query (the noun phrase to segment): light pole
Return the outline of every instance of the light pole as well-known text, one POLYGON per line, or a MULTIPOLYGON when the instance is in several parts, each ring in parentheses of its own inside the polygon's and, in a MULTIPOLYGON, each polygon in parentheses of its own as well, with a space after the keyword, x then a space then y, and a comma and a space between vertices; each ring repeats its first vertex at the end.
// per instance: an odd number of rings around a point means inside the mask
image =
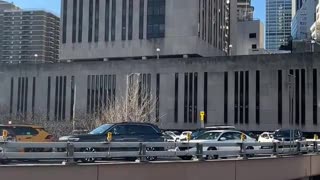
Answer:
POLYGON ((159 57, 160 55, 159 54, 161 50, 162 49, 158 48, 156 49, 157 55, 157 59, 161 58, 159 57))
POLYGON ((37 63, 38 54, 34 54, 35 59, 35 63, 37 63))
POLYGON ((232 55, 231 50, 233 46, 231 43, 228 47, 229 47, 229 56, 231 56, 232 55))

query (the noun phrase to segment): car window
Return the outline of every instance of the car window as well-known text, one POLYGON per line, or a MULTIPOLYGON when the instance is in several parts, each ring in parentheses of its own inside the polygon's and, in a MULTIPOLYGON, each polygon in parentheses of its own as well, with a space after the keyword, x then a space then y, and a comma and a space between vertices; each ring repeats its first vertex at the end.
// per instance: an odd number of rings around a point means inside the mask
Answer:
POLYGON ((228 132, 224 133, 221 137, 227 138, 225 139, 227 140, 241 140, 241 133, 235 132, 228 132))
POLYGON ((113 127, 110 131, 112 134, 117 135, 123 135, 127 134, 126 126, 124 125, 117 125, 113 127))
POLYGON ((197 139, 212 140, 217 139, 221 133, 219 132, 209 132, 205 133, 197 137, 196 139, 197 139))
POLYGON ((12 129, 16 135, 21 135, 26 136, 26 135, 30 136, 34 136, 38 134, 38 131, 30 127, 13 127, 12 129))
POLYGON ((128 134, 135 135, 140 135, 151 134, 155 134, 157 133, 155 129, 153 127, 146 125, 127 125, 127 130, 128 134))

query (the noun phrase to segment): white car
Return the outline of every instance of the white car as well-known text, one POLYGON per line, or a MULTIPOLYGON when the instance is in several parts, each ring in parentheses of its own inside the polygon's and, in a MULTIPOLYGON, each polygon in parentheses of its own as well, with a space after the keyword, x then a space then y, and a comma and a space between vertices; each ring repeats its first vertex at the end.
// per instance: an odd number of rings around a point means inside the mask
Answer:
MULTIPOLYGON (((211 130, 213 131, 208 131, 197 137, 193 140, 190 140, 190 143, 241 143, 241 136, 243 133, 239 131, 233 130, 211 130)), ((240 151, 240 146, 210 146, 204 145, 203 147, 203 151, 211 151, 209 150, 216 151, 240 151)), ((225 155, 217 156, 219 155, 205 156, 204 157, 204 158, 209 159, 216 159, 220 157, 231 157, 238 156, 238 154, 234 154, 230 153, 230 154, 226 153, 225 155)), ((256 142, 256 140, 245 134, 246 138, 245 137, 245 142, 256 142)), ((192 159, 192 156, 181 156, 180 158, 185 160, 192 159)), ((177 151, 183 150, 187 150, 187 148, 183 148, 179 147, 181 148, 176 148, 177 151)), ((248 146, 250 147, 245 147, 248 149, 259 149, 256 147, 248 146)), ((194 148, 189 149, 189 151, 196 151, 196 147, 192 147, 194 148)))
POLYGON ((164 133, 171 137, 173 140, 173 142, 177 142, 180 138, 180 136, 175 134, 173 131, 165 131, 164 133))
POLYGON ((270 143, 268 142, 273 142, 274 138, 274 133, 268 132, 264 132, 259 136, 258 141, 259 142, 265 143, 263 142, 268 143, 266 142, 270 143))
POLYGON ((186 141, 187 139, 188 134, 190 134, 191 136, 192 132, 193 131, 185 131, 183 132, 182 132, 179 138, 180 141, 186 141))

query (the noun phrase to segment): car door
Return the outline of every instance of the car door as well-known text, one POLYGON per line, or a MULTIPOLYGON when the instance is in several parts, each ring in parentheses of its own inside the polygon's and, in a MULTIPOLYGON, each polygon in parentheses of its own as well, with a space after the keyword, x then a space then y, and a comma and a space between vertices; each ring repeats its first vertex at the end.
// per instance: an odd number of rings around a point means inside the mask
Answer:
POLYGON ((17 141, 26 142, 37 142, 37 139, 33 138, 39 133, 37 131, 32 128, 28 127, 23 127, 15 126, 13 127, 12 128, 13 132, 17 135, 16 136, 17 141))
MULTIPOLYGON (((219 141, 223 142, 232 143, 241 143, 241 133, 239 132, 225 132, 220 136, 219 141), (223 138, 224 138, 226 139, 222 141, 223 138)), ((219 150, 224 151, 236 151, 240 150, 240 147, 236 145, 234 146, 221 146, 219 149, 219 150)))
POLYGON ((125 137, 127 133, 126 130, 126 126, 124 125, 116 125, 110 129, 107 133, 110 132, 112 133, 112 142, 123 142, 125 141, 125 137))

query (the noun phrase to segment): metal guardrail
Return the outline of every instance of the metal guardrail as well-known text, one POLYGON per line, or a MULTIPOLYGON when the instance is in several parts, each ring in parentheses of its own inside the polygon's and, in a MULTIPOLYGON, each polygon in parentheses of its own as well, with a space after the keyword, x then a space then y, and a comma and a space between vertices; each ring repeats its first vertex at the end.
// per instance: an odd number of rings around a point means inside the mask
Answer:
POLYGON ((64 160, 69 163, 74 163, 74 160, 89 158, 103 159, 122 158, 136 158, 142 162, 147 161, 149 157, 194 157, 198 160, 205 160, 207 156, 224 157, 240 157, 244 159, 256 156, 267 156, 276 157, 284 155, 297 155, 305 153, 319 153, 318 145, 320 145, 320 141, 279 142, 275 143, 263 143, 253 142, 255 143, 245 142, 239 143, 231 143, 227 142, 221 143, 202 143, 180 142, 62 142, 40 143, 10 142, 0 142, 0 161, 15 160, 64 160), (208 150, 208 147, 214 147, 215 150, 208 150), (88 149, 95 150, 87 152, 88 149), (267 147, 265 149, 260 147, 267 147), (47 152, 42 152, 46 150, 47 152))

